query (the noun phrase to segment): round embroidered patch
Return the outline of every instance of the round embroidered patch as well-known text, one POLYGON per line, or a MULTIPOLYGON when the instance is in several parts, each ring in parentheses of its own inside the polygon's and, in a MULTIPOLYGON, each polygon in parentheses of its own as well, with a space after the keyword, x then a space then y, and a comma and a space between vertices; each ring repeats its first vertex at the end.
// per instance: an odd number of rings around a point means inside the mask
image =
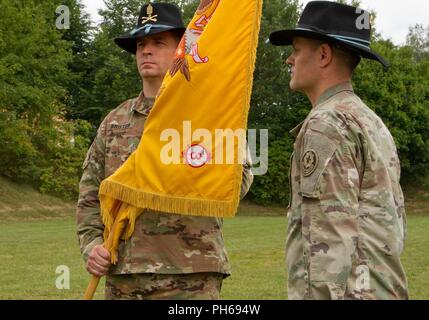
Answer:
POLYGON ((318 157, 317 153, 313 150, 309 150, 305 152, 303 157, 302 158, 302 168, 303 176, 306 177, 311 176, 309 175, 313 174, 317 167, 318 163, 318 157))
POLYGON ((211 160, 211 156, 207 149, 202 146, 198 144, 194 144, 187 148, 187 149, 183 154, 186 160, 186 164, 194 168, 199 168, 203 166, 211 160))

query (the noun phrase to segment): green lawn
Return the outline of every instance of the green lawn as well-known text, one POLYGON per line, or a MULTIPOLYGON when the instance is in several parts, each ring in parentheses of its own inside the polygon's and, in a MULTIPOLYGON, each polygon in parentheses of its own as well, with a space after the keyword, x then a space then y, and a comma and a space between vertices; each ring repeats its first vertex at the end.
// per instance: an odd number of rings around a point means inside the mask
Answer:
MULTIPOLYGON (((81 259, 75 234, 75 220, 69 217, 49 220, 29 221, 0 221, 0 299, 80 299, 86 287, 89 277, 85 270, 81 259), (58 290, 55 285, 57 276, 56 268, 61 265, 69 266, 70 272, 70 290, 58 290)), ((222 299, 286 299, 286 277, 284 257, 284 249, 286 224, 285 217, 236 217, 238 218, 225 220, 224 232, 234 274, 223 283, 222 299)), ((411 299, 429 299, 429 257, 427 246, 429 239, 429 216, 421 214, 408 216, 408 238, 403 260, 409 280, 411 299)), ((104 287, 101 283, 95 298, 102 299, 104 287)))
POLYGON ((0 221, 21 221, 25 220, 27 221, 34 220, 70 217, 74 213, 76 205, 76 201, 68 202, 53 196, 42 194, 29 185, 18 184, 0 176, 0 221))

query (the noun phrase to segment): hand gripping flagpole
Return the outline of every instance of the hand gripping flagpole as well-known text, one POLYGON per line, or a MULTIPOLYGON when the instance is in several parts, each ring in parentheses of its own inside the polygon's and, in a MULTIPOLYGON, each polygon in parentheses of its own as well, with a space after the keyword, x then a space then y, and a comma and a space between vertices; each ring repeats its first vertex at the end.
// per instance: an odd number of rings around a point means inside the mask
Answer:
MULTIPOLYGON (((112 265, 117 262, 117 250, 120 239, 125 240, 131 237, 137 217, 146 209, 175 214, 203 216, 231 217, 235 215, 239 201, 242 166, 237 164, 226 166, 211 166, 209 172, 203 177, 198 172, 190 172, 188 166, 167 166, 157 160, 161 146, 159 139, 159 122, 165 117, 172 126, 181 127, 182 119, 171 118, 171 111, 177 108, 176 102, 183 98, 190 105, 199 105, 206 94, 203 89, 211 91, 209 103, 204 99, 205 108, 195 118, 202 128, 219 128, 217 124, 235 129, 241 129, 246 127, 245 121, 248 115, 262 8, 262 0, 235 1, 231 0, 200 0, 200 6, 197 11, 186 32, 177 51, 173 66, 170 70, 170 77, 166 77, 156 102, 147 121, 142 139, 138 148, 116 172, 101 183, 99 192, 101 215, 105 226, 104 239, 104 247, 110 252, 112 265), (226 82, 214 91, 211 83, 198 91, 194 83, 189 84, 191 78, 190 67, 187 63, 191 55, 196 64, 210 62, 204 58, 206 51, 210 52, 214 77, 219 83, 226 82), (156 177, 162 190, 151 187, 153 176, 147 174, 139 165, 146 162, 160 170, 156 177), (179 190, 171 190, 170 185, 170 175, 173 171, 185 186, 188 181, 193 184, 179 190), (216 117, 207 117, 207 110, 222 103, 225 107, 219 111, 220 120, 216 117), (226 83, 234 91, 227 103, 220 96, 226 83), (225 19, 231 23, 224 35, 234 32, 222 42, 218 42, 220 30, 225 30, 225 19), (228 187, 219 194, 218 181, 228 182, 228 187), (205 29, 208 18, 213 16, 210 20, 213 27, 205 29), (229 111, 231 107, 238 108, 233 117, 229 111), (173 77, 178 70, 186 77, 173 77), (232 61, 232 52, 242 58, 232 61), (149 147, 142 149, 145 141, 149 141, 149 147), (171 94, 178 98, 171 101, 171 94), (210 181, 216 181, 209 189, 210 181), (196 189, 200 197, 195 198, 196 189), (194 185, 195 178, 200 183, 194 185), (204 33, 207 37, 198 37, 204 33), (192 47, 198 43, 201 47, 192 47), (203 50, 198 55, 198 48, 203 50), (236 183, 230 184, 231 178, 236 183), (216 9, 218 15, 213 14, 216 9)), ((92 299, 101 277, 93 276, 83 299, 92 299)), ((191 79, 207 79, 201 75, 208 72, 212 69, 195 67, 191 79)), ((190 110, 186 110, 185 115, 190 114, 190 110)))
MULTIPOLYGON (((117 217, 109 234, 107 241, 105 241, 103 245, 105 249, 111 253, 112 260, 117 260, 116 256, 112 256, 112 252, 116 250, 115 244, 119 239, 118 235, 121 235, 124 230, 128 220, 121 219, 120 217, 117 217)), ((92 275, 91 279, 88 285, 84 295, 83 300, 92 300, 92 299, 100 281, 101 277, 99 276, 92 275)))

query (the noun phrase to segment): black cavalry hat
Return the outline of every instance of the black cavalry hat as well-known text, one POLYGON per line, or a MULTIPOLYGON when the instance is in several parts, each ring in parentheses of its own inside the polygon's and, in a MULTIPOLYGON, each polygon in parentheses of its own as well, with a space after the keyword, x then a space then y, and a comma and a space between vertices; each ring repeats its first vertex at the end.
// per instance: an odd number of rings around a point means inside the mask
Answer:
POLYGON ((135 55, 137 48, 136 42, 138 37, 139 38, 171 30, 177 30, 178 32, 183 34, 186 29, 183 23, 180 10, 176 5, 168 3, 149 3, 142 6, 137 23, 136 28, 130 32, 114 39, 116 44, 123 49, 135 55))
POLYGON ((306 6, 295 29, 291 30, 284 30, 276 31, 270 34, 270 42, 274 45, 280 46, 291 45, 294 37, 298 37, 313 38, 340 46, 362 57, 378 61, 387 68, 390 64, 370 48, 371 32, 371 26, 369 22, 370 15, 367 11, 351 6, 328 1, 311 1, 306 6))

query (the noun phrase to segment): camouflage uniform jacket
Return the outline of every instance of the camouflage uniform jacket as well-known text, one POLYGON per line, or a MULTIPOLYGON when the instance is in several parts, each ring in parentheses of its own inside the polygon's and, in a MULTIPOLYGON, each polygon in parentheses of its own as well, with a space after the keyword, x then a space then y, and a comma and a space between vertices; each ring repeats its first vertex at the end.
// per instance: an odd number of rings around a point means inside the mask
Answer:
MULTIPOLYGON (((230 268, 221 228, 223 223, 222 219, 207 217, 196 217, 175 215, 151 211, 145 211, 137 220, 133 236, 128 241, 122 241, 119 247, 119 262, 109 270, 109 274, 154 273, 165 274, 174 274, 207 272, 230 273, 230 268)), ((102 180, 113 174, 126 160, 137 147, 144 128, 145 121, 155 100, 146 98, 141 93, 139 97, 125 102, 111 112, 104 120, 98 130, 97 135, 88 152, 83 167, 84 171, 80 183, 80 193, 77 208, 77 232, 83 257, 86 264, 89 254, 95 245, 102 244, 103 224, 101 220, 98 195, 99 186, 102 180)), ((249 163, 245 163, 243 171, 242 198, 247 193, 253 180, 249 163)))
POLYGON ((400 164, 393 138, 381 119, 355 95, 350 83, 345 83, 327 90, 302 124, 290 132, 296 137, 291 163, 290 179, 291 183, 291 200, 288 213, 288 224, 286 248, 286 257, 288 269, 288 294, 290 299, 408 299, 406 276, 400 261, 406 232, 406 220, 403 195, 400 185, 400 164))

